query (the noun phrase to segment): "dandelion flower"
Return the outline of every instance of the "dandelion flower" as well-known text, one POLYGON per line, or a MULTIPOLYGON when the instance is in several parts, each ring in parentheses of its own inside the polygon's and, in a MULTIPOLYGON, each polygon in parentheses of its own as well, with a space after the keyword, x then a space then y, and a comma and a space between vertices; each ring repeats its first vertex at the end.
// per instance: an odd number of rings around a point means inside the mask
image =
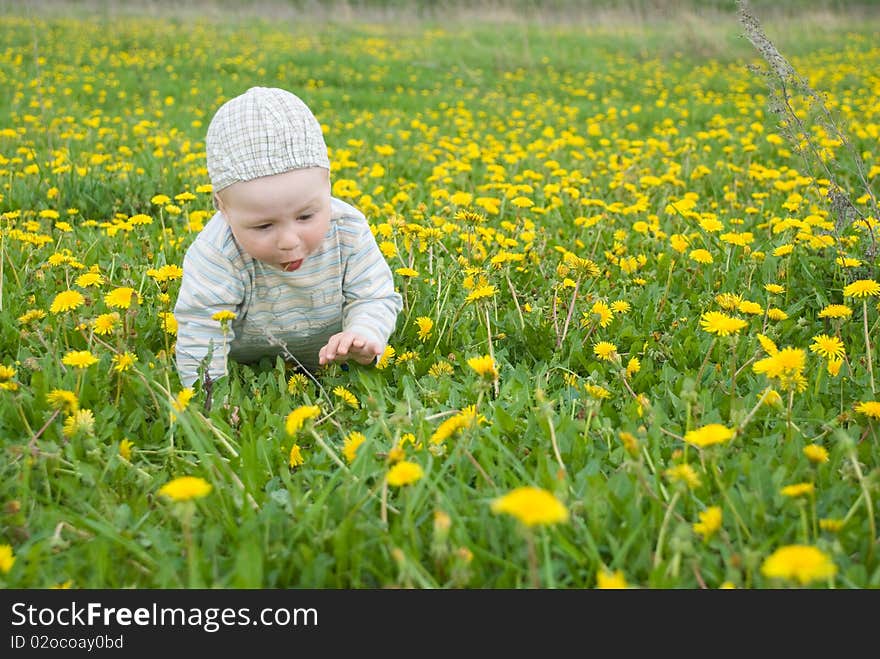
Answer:
POLYGON ((613 313, 611 308, 603 301, 599 300, 591 308, 590 313, 597 316, 600 327, 605 328, 613 321, 613 313))
POLYGON ((93 287, 98 286, 103 283, 104 280, 101 274, 93 272, 89 272, 79 276, 75 281, 76 285, 82 288, 93 287))
POLYGON ((827 463, 829 459, 829 453, 823 446, 816 444, 811 444, 803 447, 803 452, 810 462, 817 464, 827 463))
POLYGON ((116 311, 111 313, 101 314, 92 321, 92 326, 95 333, 99 335, 105 336, 112 333, 120 319, 119 315, 116 311))
POLYGON ((846 297, 858 297, 877 296, 880 292, 880 283, 870 279, 858 280, 844 287, 843 294, 846 297))
POLYGON ((137 295, 136 291, 132 288, 128 287, 120 287, 111 291, 104 296, 105 303, 111 308, 128 309, 131 303, 132 297, 137 295))
POLYGON ((288 435, 292 437, 301 429, 306 421, 320 415, 320 408, 315 405, 305 405, 297 408, 288 414, 285 423, 285 428, 288 435))
POLYGON ((610 306, 612 311, 615 313, 623 314, 628 313, 631 309, 630 303, 624 300, 619 300, 612 302, 610 306))
POLYGON ((507 494, 494 500, 491 505, 491 510, 495 513, 504 513, 512 515, 528 527, 539 525, 548 525, 567 521, 569 516, 567 508, 549 491, 531 486, 524 486, 515 489, 507 494))
POLYGON ((834 533, 838 532, 842 529, 844 525, 844 520, 842 519, 824 518, 819 520, 819 525, 821 529, 834 533))
POLYGON ((134 363, 138 360, 137 356, 130 352, 127 351, 121 354, 114 355, 113 360, 113 370, 120 372, 126 371, 133 367, 134 363))
POLYGON ((708 332, 722 337, 735 334, 747 326, 746 321, 719 312, 711 311, 703 314, 701 317, 700 323, 704 330, 708 332))
POLYGON ((784 311, 778 308, 773 307, 773 308, 768 309, 767 315, 770 320, 777 321, 782 321, 788 319, 788 314, 784 311))
POLYGON ((396 350, 392 346, 388 345, 384 349, 382 354, 377 361, 375 367, 380 370, 387 368, 392 362, 396 354, 396 350))
POLYGON ((174 501, 185 501, 203 497, 210 493, 213 486, 201 477, 184 476, 186 477, 179 477, 167 483, 159 489, 158 493, 174 501))
POLYGON ((818 316, 821 318, 831 318, 835 319, 851 317, 853 312, 851 308, 845 305, 833 304, 825 307, 819 312, 818 316))
POLYGON ((444 361, 440 361, 431 365, 428 371, 428 374, 433 377, 439 378, 445 375, 452 375, 454 372, 452 365, 444 361))
POLYGON ((76 309, 84 304, 85 300, 84 296, 77 291, 72 290, 68 290, 57 294, 50 306, 50 312, 54 314, 76 309))
POLYGON ((90 351, 85 350, 83 351, 71 351, 64 355, 61 362, 67 365, 77 368, 84 369, 98 362, 98 358, 93 355, 90 351))
POLYGON ((713 263, 713 258, 711 254, 708 250, 700 248, 691 251, 689 255, 690 259, 698 263, 705 264, 709 264, 713 263))
POLYGON ((605 341, 601 341, 594 345, 593 351, 595 356, 606 361, 613 361, 617 353, 617 348, 615 344, 605 341))
POLYGON ((346 404, 355 409, 359 409, 359 402, 356 396, 346 388, 342 386, 338 386, 333 389, 332 393, 339 398, 346 404))
POLYGON ((419 272, 411 268, 407 267, 396 268, 395 273, 403 277, 410 278, 419 277, 419 272))
POLYGON ((876 401, 865 401, 858 403, 855 407, 855 411, 875 419, 880 419, 880 402, 876 401))
POLYGON ((736 435, 734 431, 721 424, 709 424, 687 432, 684 437, 684 441, 698 447, 703 447, 711 445, 724 443, 732 439, 736 435))
POLYGON ((835 377, 839 374, 840 369, 843 363, 843 359, 837 358, 830 358, 826 364, 827 370, 830 376, 835 377))
POLYGON ((131 459, 132 449, 134 445, 134 442, 127 438, 124 438, 119 445, 118 452, 121 457, 128 461, 132 460, 131 459))
POLYGON ((304 459, 301 453, 301 449, 298 444, 294 444, 290 450, 288 463, 289 462, 289 467, 294 468, 303 464, 304 464, 304 459))
POLYGON ((785 293, 785 288, 783 286, 776 284, 766 284, 764 287, 767 292, 778 295, 785 293))
POLYGON ((420 341, 424 342, 429 338, 434 325, 432 318, 422 316, 415 319, 419 328, 418 337, 420 341))
POLYGON ((668 468, 663 474, 671 481, 684 483, 690 489, 695 489, 700 486, 701 482, 698 474, 688 463, 684 463, 668 468))
POLYGON ((342 452, 348 463, 352 463, 356 457, 358 448, 366 441, 365 435, 357 431, 353 431, 344 439, 342 452))
POLYGON ((301 373, 295 373, 289 378, 287 386, 288 393, 292 394, 296 394, 304 391, 309 382, 307 377, 301 373))
POLYGON ((641 363, 637 357, 631 357, 627 364, 626 371, 626 375, 631 378, 633 375, 638 373, 641 369, 641 363))
POLYGON ((470 358, 467 362, 470 367, 481 377, 491 380, 496 380, 499 376, 497 368, 494 359, 489 355, 470 358))
POLYGON ((228 323, 230 321, 235 320, 237 316, 236 313, 228 310, 221 310, 212 314, 212 319, 221 323, 224 324, 228 323))
POLYGON ((0 547, 0 572, 7 575, 11 570, 15 562, 16 558, 13 553, 12 545, 6 544, 2 544, 0 547))
POLYGON ((815 491, 815 487, 813 483, 805 482, 790 485, 783 487, 779 494, 793 498, 813 494, 815 491))
POLYGON ((469 303, 494 297, 496 290, 493 285, 484 285, 475 289, 467 296, 465 301, 469 303))
POLYGON ((49 405, 53 408, 61 411, 69 415, 75 413, 79 408, 79 402, 74 392, 68 390, 58 389, 54 389, 46 395, 46 399, 49 405))
POLYGON ((811 352, 817 353, 823 357, 830 359, 841 359, 845 354, 845 350, 844 345, 841 339, 824 334, 820 334, 812 338, 813 342, 810 347, 811 352))
POLYGON ((722 511, 720 507, 716 506, 712 506, 697 514, 700 521, 692 525, 694 532, 701 535, 704 541, 708 541, 713 534, 718 531, 722 524, 722 511))
POLYGON ((803 586, 812 581, 831 578, 836 574, 837 568, 828 555, 815 547, 807 545, 788 545, 778 549, 762 563, 761 573, 768 578, 776 578, 797 581, 803 586))
POLYGON ((598 589, 626 589, 629 587, 622 570, 617 570, 613 572, 603 569, 598 571, 596 577, 597 582, 596 587, 598 589))
POLYGON ((65 419, 62 430, 63 437, 71 438, 80 435, 91 435, 94 430, 95 419, 91 410, 85 409, 80 409, 69 416, 65 419))
POLYGON ((408 485, 414 483, 423 477, 424 473, 422 467, 416 463, 405 461, 399 461, 388 472, 386 477, 388 484, 397 487, 408 485))

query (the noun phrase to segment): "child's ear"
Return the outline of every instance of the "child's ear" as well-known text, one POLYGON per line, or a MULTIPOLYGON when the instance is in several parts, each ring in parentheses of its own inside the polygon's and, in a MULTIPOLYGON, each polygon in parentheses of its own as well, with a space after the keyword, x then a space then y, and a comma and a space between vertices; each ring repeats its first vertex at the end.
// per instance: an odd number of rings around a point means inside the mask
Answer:
POLYGON ((222 202, 218 193, 214 192, 213 194, 213 198, 214 206, 217 210, 223 211, 222 202))

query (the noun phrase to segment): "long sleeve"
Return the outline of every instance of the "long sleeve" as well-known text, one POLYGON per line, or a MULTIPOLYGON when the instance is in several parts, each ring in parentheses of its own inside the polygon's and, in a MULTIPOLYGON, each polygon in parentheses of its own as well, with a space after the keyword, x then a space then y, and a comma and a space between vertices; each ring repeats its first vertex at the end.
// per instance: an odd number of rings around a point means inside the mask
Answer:
POLYGON ((341 240, 347 252, 344 264, 342 288, 344 297, 343 310, 343 330, 352 331, 377 341, 384 346, 395 328, 398 315, 402 308, 402 297, 395 291, 391 270, 380 251, 366 220, 361 221, 340 223, 341 240))
POLYGON ((211 318, 216 312, 223 311, 238 312, 244 299, 245 289, 234 264, 213 247, 205 242, 196 240, 187 251, 183 263, 183 275, 180 290, 174 310, 174 315, 178 325, 176 348, 176 363, 181 382, 186 387, 191 387, 198 377, 198 369, 210 352, 211 358, 206 371, 213 380, 227 375, 227 361, 230 345, 235 335, 230 322, 225 336, 220 322, 211 318))

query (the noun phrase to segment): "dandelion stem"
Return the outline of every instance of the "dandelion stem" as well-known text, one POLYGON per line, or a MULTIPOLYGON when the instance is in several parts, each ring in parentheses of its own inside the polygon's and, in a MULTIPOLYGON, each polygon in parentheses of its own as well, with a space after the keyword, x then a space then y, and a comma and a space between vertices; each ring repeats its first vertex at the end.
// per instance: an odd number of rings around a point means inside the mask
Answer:
POLYGON ((505 272, 505 277, 510 289, 516 308, 518 312, 521 325, 521 329, 525 329, 524 317, 520 306, 518 302, 518 298, 514 287, 508 275, 505 272))
POLYGON ((561 336, 558 336, 556 348, 560 348, 567 334, 568 329, 573 312, 579 288, 580 277, 576 282, 564 324, 561 336))
POLYGON ((745 418, 740 424, 736 430, 736 433, 739 434, 747 425, 751 420, 758 410, 763 403, 769 392, 769 388, 763 391, 759 399, 755 405, 745 418))
POLYGON ((711 469, 714 479, 722 497, 730 508, 738 524, 737 529, 738 534, 740 527, 745 534, 747 539, 751 539, 751 535, 747 526, 739 514, 737 509, 730 498, 726 488, 724 488, 720 480, 719 470, 714 460, 711 460, 711 469))
POLYGON ((657 547, 654 556, 653 566, 656 568, 662 560, 663 545, 668 524, 671 517, 673 509, 680 496, 680 492, 676 491, 673 496, 668 505, 658 534, 657 547))
POLYGON ((530 578, 533 588, 538 589, 541 587, 539 573, 536 548, 533 533, 531 529, 526 526, 525 533, 530 578))
POLYGON ((869 566, 873 560, 873 551, 877 536, 876 524, 870 490, 866 482, 857 458, 856 457, 854 448, 850 447, 848 456, 856 474, 862 491, 868 517, 869 530, 868 543, 868 547, 866 559, 866 566, 869 566))
POLYGON ((867 313, 867 305, 866 298, 863 297, 862 301, 863 303, 863 319, 866 349, 867 359, 872 395, 876 393, 875 388, 872 363, 872 351, 869 336, 867 313))
POLYGON ((709 347, 706 352, 706 355, 701 365, 696 377, 696 383, 699 387, 701 380, 702 373, 710 357, 716 341, 717 339, 713 337, 709 347))
MULTIPOLYGON (((489 352, 491 358, 494 364, 496 363, 492 340, 492 334, 489 311, 488 306, 485 307, 486 324, 489 352)), ((494 392, 496 397, 499 395, 499 383, 497 377, 493 381, 494 392)))

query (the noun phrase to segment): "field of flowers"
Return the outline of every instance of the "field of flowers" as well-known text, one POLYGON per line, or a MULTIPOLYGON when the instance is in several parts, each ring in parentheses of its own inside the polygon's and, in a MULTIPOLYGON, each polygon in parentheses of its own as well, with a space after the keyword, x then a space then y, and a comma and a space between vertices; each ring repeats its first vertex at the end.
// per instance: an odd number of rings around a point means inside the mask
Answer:
MULTIPOLYGON (((0 17, 0 357, 0 586, 21 588, 336 587, 497 588, 863 588, 880 586, 877 510, 880 494, 878 303, 872 200, 839 136, 798 111, 818 150, 803 159, 768 109, 768 81, 746 67, 762 61, 743 39, 735 17, 709 35, 645 27, 305 25, 275 21, 238 24, 144 18, 20 18, 0 17), (332 160, 333 193, 365 211, 406 304, 379 367, 332 365, 311 380, 278 362, 235 366, 208 391, 181 389, 173 364, 174 307, 184 251, 212 213, 203 142, 208 121, 220 103, 254 85, 285 87, 304 98, 324 126, 332 160), (829 204, 829 166, 855 203, 849 214, 829 204)), ((874 22, 856 27, 790 34, 779 48, 818 91, 874 183, 880 173, 880 58, 874 22)))

